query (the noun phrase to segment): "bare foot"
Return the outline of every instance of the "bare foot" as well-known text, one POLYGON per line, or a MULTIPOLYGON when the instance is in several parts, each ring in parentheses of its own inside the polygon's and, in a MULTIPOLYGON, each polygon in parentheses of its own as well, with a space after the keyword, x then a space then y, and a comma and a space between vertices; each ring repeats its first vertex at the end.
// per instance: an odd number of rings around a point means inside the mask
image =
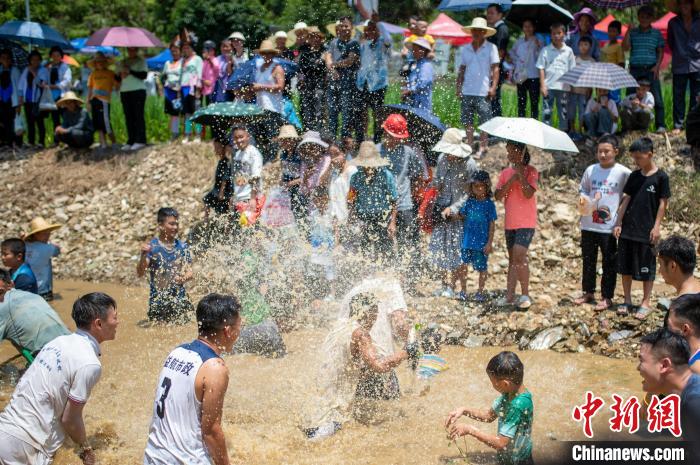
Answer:
POLYGON ((594 295, 589 293, 585 293, 579 297, 575 299, 574 299, 573 303, 576 305, 581 305, 595 302, 594 295))

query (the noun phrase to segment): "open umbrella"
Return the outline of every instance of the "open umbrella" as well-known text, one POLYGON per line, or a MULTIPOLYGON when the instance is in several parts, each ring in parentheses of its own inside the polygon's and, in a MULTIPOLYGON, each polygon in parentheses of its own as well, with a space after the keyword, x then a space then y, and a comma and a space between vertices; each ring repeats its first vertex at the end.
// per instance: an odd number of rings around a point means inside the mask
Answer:
POLYGON ((47 25, 30 21, 24 21, 15 20, 4 23, 0 28, 0 38, 14 40, 42 47, 47 47, 60 46, 64 51, 73 49, 71 45, 59 32, 47 25))
POLYGON ((142 48, 155 47, 164 47, 163 43, 152 33, 142 28, 118 26, 120 27, 109 27, 98 30, 89 37, 85 45, 90 46, 134 47, 142 48))
MULTIPOLYGON (((391 104, 382 106, 379 110, 379 119, 383 121, 389 114, 396 113, 403 115, 407 122, 410 135, 410 140, 418 143, 426 154, 431 153, 431 149, 440 139, 443 133, 447 128, 437 116, 425 110, 419 109, 403 104, 391 104)), ((376 131, 381 128, 375 128, 376 131)))
POLYGON ((479 129, 493 136, 507 140, 518 142, 545 150, 554 151, 561 151, 578 153, 578 149, 574 143, 566 133, 532 118, 519 118, 495 117, 485 123, 480 125, 479 129))
POLYGON ((80 64, 73 57, 67 54, 64 54, 61 61, 64 63, 68 64, 69 66, 80 67, 80 64))
POLYGON ((95 54, 100 52, 106 55, 110 55, 117 56, 121 54, 118 49, 114 47, 108 46, 89 46, 85 45, 88 39, 87 37, 82 38, 72 39, 70 42, 72 46, 78 53, 87 54, 95 54))
POLYGON ((598 88, 612 90, 637 87, 638 83, 626 70, 617 65, 612 63, 593 62, 579 65, 566 72, 558 81, 564 83, 577 87, 592 88, 598 88))
POLYGON ((494 1, 474 0, 442 0, 437 9, 440 11, 464 11, 478 9, 485 9, 492 4, 499 4, 504 10, 508 10, 511 6, 513 0, 498 0, 494 1))
POLYGON ((527 19, 534 20, 535 24, 536 32, 540 32, 549 33, 551 24, 557 23, 568 24, 573 20, 573 15, 567 10, 561 7, 550 0, 515 0, 512 5, 506 19, 512 23, 522 27, 523 22, 527 19))
POLYGON ((620 10, 643 5, 651 2, 651 0, 587 0, 587 2, 599 8, 604 9, 616 9, 620 10))
POLYGON ((21 69, 28 65, 28 58, 29 52, 26 51, 21 45, 6 39, 0 39, 0 49, 7 49, 11 51, 12 57, 12 61, 13 65, 21 69))
POLYGON ((191 121, 200 124, 210 126, 223 123, 232 124, 236 121, 250 123, 262 120, 272 116, 267 113, 271 113, 254 104, 249 104, 238 102, 217 102, 209 105, 196 111, 191 118, 191 121))

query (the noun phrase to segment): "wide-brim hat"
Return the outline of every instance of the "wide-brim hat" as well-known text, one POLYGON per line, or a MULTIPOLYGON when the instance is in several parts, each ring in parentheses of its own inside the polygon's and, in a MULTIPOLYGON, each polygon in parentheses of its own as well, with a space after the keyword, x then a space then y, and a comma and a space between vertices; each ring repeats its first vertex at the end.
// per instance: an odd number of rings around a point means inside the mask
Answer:
POLYGON ((463 26, 463 30, 468 34, 471 35, 471 31, 474 29, 478 29, 486 31, 485 33, 485 37, 489 37, 495 35, 497 31, 493 28, 488 26, 486 19, 481 17, 477 17, 472 20, 472 23, 468 26, 463 26))
POLYGON ((103 52, 98 52, 93 58, 89 59, 86 63, 88 67, 93 68, 96 63, 101 62, 105 63, 108 66, 114 63, 114 58, 111 56, 107 56, 102 53, 103 52))
POLYGON ((236 31, 229 35, 228 39, 232 40, 235 39, 242 40, 240 41, 245 42, 245 36, 240 32, 236 31))
POLYGON ((283 125, 280 129, 279 135, 275 138, 278 140, 283 139, 300 139, 300 138, 294 125, 283 125))
POLYGON ((322 139, 318 131, 308 131, 303 134, 300 142, 298 146, 299 148, 307 144, 314 144, 326 149, 329 147, 329 144, 322 139))
POLYGON ((472 153, 472 149, 469 144, 465 143, 463 139, 465 135, 462 131, 456 128, 448 128, 443 134, 440 140, 432 149, 432 151, 446 154, 461 158, 468 158, 472 153))
POLYGON ((328 24, 325 27, 328 32, 334 37, 338 36, 337 35, 337 27, 340 23, 341 22, 337 21, 336 22, 328 24))
POLYGON ((311 26, 306 29, 308 35, 318 35, 322 37, 325 37, 326 33, 316 26, 311 26))
POLYGON ((387 166, 391 163, 380 155, 379 151, 374 143, 370 141, 365 141, 360 144, 358 153, 355 158, 348 162, 348 165, 371 168, 375 168, 387 166))
POLYGON ((282 30, 280 30, 276 32, 275 33, 273 36, 274 39, 282 38, 287 39, 288 37, 288 33, 282 30))
POLYGON ((414 40, 413 40, 411 44, 414 45, 418 46, 429 52, 432 51, 432 47, 430 43, 427 39, 421 37, 414 40))
POLYGON ((591 8, 585 7, 578 12, 573 15, 573 19, 575 24, 577 24, 580 17, 585 15, 590 17, 592 22, 592 25, 595 25, 598 21, 598 19, 594 12, 590 9, 591 8))
POLYGON ((37 233, 45 231, 53 231, 63 226, 58 223, 50 223, 42 217, 35 217, 30 223, 30 231, 25 234, 23 238, 28 238, 37 233))
MULTIPOLYGON (((680 2, 676 0, 667 0, 666 3, 667 8, 671 11, 677 14, 679 13, 680 9, 680 2)), ((693 8, 695 12, 700 11, 700 0, 695 0, 694 3, 693 8)))
POLYGON ((273 42, 274 41, 268 40, 263 40, 260 45, 260 47, 254 51, 258 54, 268 53, 269 54, 279 54, 279 51, 273 42))
POLYGON ((65 93, 63 97, 56 102, 57 107, 61 107, 65 105, 67 102, 71 101, 75 101, 81 104, 81 105, 84 104, 83 100, 76 95, 73 91, 69 91, 65 93))
POLYGON ((287 31, 287 44, 286 42, 287 47, 292 47, 296 42, 297 38, 297 34, 299 31, 310 30, 309 26, 304 22, 296 22, 292 30, 287 31))

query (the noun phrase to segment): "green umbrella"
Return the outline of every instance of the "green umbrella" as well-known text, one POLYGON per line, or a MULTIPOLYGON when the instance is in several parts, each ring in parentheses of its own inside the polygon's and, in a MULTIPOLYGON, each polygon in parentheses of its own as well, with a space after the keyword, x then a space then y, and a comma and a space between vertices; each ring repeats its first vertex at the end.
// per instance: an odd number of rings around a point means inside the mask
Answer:
POLYGON ((238 120, 249 123, 261 121, 269 118, 268 112, 256 105, 237 102, 221 102, 211 104, 196 111, 191 118, 192 122, 204 125, 211 126, 218 124, 232 123, 233 121, 238 120))

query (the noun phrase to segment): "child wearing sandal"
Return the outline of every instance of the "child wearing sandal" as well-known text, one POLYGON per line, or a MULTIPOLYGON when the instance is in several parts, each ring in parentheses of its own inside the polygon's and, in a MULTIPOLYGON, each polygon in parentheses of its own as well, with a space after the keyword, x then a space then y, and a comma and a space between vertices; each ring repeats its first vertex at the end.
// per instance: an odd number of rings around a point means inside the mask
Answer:
POLYGON ((595 306, 595 311, 602 311, 611 307, 616 284, 617 270, 617 240, 612 234, 617 218, 617 214, 624 188, 631 170, 615 161, 619 151, 619 142, 616 136, 607 134, 598 140, 597 153, 598 163, 589 166, 585 171, 581 180, 579 205, 582 213, 580 222, 581 232, 582 274, 582 295, 573 301, 577 305, 595 303, 597 261, 599 249, 602 257, 601 298, 595 306))
POLYGON ((613 233, 618 240, 618 271, 622 276, 624 296, 624 304, 618 306, 618 314, 627 315, 632 307, 631 290, 633 280, 643 281, 643 299, 635 315, 640 320, 645 319, 651 311, 650 299, 656 270, 656 258, 654 248, 660 237, 660 227, 671 195, 668 175, 654 164, 653 141, 647 137, 641 137, 630 145, 630 154, 639 169, 631 173, 624 188, 622 201, 613 233))

